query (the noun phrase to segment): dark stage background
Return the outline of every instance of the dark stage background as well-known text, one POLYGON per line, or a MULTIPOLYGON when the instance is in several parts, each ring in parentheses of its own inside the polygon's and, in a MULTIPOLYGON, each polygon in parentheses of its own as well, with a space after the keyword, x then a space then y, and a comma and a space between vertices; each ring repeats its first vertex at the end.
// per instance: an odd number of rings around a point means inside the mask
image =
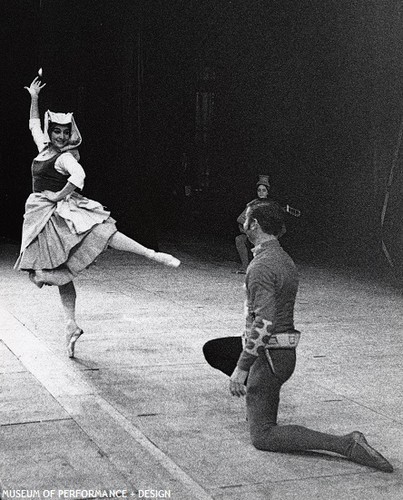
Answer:
POLYGON ((236 217, 254 194, 258 174, 270 173, 277 198, 303 211, 300 219, 289 220, 288 244, 291 248, 347 258, 350 263, 387 262, 386 253, 397 270, 403 268, 403 224, 401 135, 403 65, 402 12, 401 1, 207 0, 80 0, 2 0, 1 5, 1 179, 2 237, 19 240, 24 203, 30 191, 30 164, 35 152, 28 128, 29 94, 24 90, 42 66, 47 85, 41 95, 41 110, 74 111, 84 139, 80 154, 88 177, 84 193, 110 207, 120 229, 146 245, 155 246, 168 234, 180 240, 181 233, 230 240, 237 234, 236 217))

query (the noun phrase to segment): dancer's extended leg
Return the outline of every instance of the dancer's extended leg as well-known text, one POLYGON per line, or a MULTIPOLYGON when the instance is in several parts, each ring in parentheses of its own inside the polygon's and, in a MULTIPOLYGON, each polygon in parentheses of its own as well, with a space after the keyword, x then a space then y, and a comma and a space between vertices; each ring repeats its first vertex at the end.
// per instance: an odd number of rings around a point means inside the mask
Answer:
POLYGON ((115 249, 129 252, 138 254, 165 265, 173 267, 177 267, 180 265, 180 261, 171 255, 165 253, 157 252, 144 246, 120 232, 116 232, 112 237, 109 242, 109 246, 115 249))

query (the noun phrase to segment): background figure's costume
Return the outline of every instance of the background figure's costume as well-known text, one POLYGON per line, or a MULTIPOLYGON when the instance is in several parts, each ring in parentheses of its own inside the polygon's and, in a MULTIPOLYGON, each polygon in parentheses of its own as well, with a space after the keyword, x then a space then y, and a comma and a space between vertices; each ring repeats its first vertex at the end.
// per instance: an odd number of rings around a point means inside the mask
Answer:
POLYGON ((245 272, 249 263, 252 258, 251 250, 252 246, 243 230, 243 225, 246 219, 246 213, 248 206, 246 206, 242 213, 238 216, 237 221, 240 233, 242 233, 235 237, 235 245, 238 252, 239 257, 241 261, 241 269, 245 272))
POLYGON ((39 118, 30 119, 30 129, 39 152, 32 164, 33 192, 28 198, 26 202, 20 255, 14 267, 26 271, 41 271, 47 284, 60 286, 69 282, 92 263, 107 248, 109 240, 117 230, 114 221, 102 205, 75 192, 68 195, 62 200, 56 203, 49 201, 42 192, 46 190, 58 192, 69 182, 81 190, 84 185, 85 173, 78 161, 79 157, 78 148, 82 139, 72 113, 53 113, 48 110, 45 114, 44 131, 42 131, 39 118), (50 147, 50 140, 47 132, 49 123, 64 125, 71 124, 71 132, 68 144, 59 153, 50 147))

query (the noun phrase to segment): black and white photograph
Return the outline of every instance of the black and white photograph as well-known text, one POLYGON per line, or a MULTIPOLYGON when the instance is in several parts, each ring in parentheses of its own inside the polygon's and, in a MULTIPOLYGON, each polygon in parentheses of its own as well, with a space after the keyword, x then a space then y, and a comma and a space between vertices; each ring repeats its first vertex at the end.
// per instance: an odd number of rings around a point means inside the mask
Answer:
POLYGON ((403 3, 394 0, 0 0, 0 89, 1 95, 0 190, 0 500, 141 500, 402 500, 403 489, 403 3))

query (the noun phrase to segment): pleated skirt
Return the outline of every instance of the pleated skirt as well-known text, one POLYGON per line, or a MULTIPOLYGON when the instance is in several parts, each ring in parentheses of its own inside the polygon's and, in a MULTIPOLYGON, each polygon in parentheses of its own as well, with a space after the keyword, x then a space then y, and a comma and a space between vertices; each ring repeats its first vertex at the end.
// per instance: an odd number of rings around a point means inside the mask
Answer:
MULTIPOLYGON (((25 271, 52 271, 52 276, 57 276, 58 272, 73 279, 82 271, 90 266, 106 249, 112 236, 117 232, 116 222, 104 208, 99 203, 75 193, 67 200, 55 204, 50 202, 39 193, 33 193, 27 200, 24 220, 21 252, 14 268, 25 271)), ((59 283, 56 278, 55 283, 59 283)))

